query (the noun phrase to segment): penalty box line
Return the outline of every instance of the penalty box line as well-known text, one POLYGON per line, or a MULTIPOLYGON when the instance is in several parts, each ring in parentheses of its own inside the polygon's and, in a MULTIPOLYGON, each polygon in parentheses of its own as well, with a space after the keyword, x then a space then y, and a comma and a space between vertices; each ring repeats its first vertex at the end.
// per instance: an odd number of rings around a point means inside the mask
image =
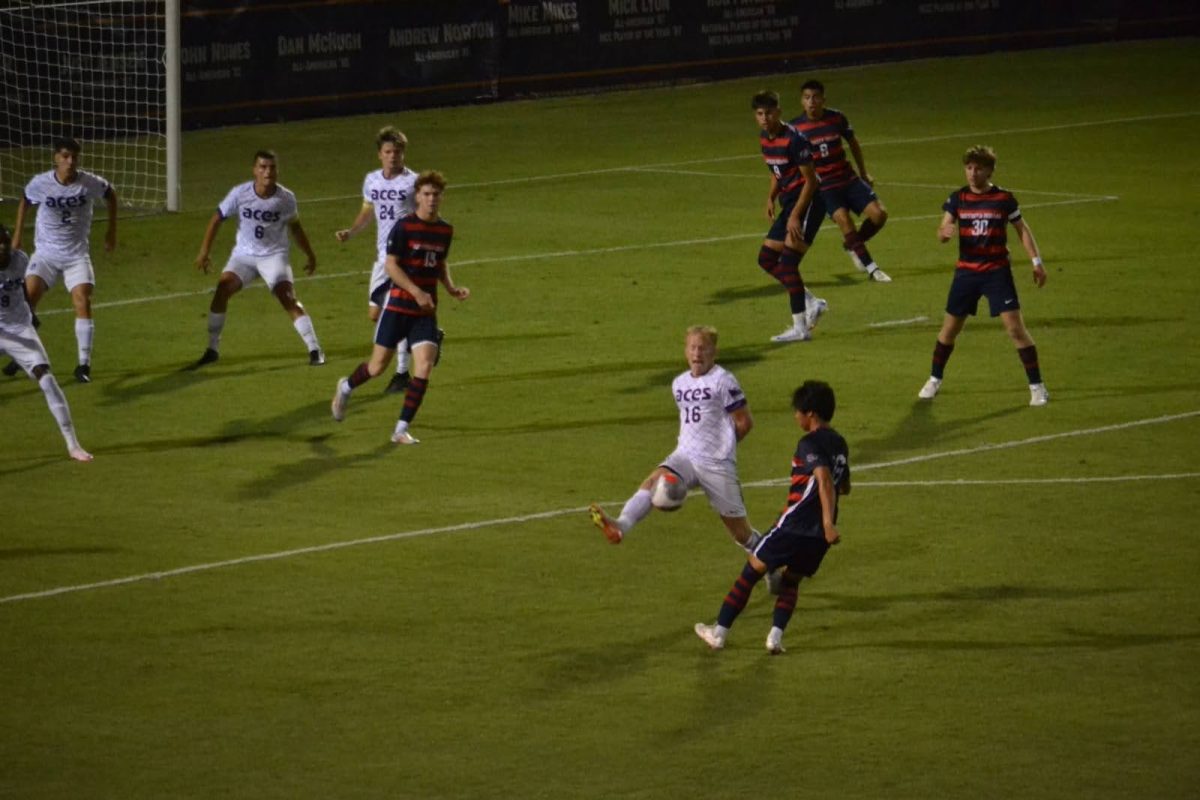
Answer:
MULTIPOLYGON (((106 588, 161 580, 247 564, 274 561, 300 556, 434 535, 466 532, 580 514, 586 511, 588 507, 577 507, 389 534, 260 554, 87 583, 57 587, 45 590, 0 597, 0 605, 106 588)), ((946 458, 1020 447, 1068 438, 1107 433, 1143 426, 1169 423, 1200 416, 1199 410, 1109 425, 1032 437, 1012 441, 926 454, 855 467, 855 473, 946 458)), ((1031 483, 1057 483, 1112 482, 1157 479, 1175 479, 1197 477, 1200 473, 1174 473, 1155 476, 1140 475, 1093 478, 1027 480, 1031 483)), ((985 485, 1012 482, 1003 479, 991 481, 955 480, 931 482, 883 481, 877 483, 855 484, 882 487, 908 485, 985 485)), ((788 480, 773 479, 742 484, 744 488, 769 488, 787 484, 788 480)))

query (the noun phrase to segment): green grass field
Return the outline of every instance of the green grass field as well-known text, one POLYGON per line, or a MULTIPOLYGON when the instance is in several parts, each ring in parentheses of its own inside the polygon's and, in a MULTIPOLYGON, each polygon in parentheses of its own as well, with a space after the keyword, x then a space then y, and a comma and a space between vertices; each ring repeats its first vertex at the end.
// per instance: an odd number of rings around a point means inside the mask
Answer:
MULTIPOLYGON (((97 247, 95 383, 73 384, 74 335, 61 288, 45 299, 42 333, 93 464, 71 463, 41 395, 26 379, 0 379, 0 474, 6 499, 0 518, 0 796, 15 798, 737 798, 1183 798, 1200 794, 1200 600, 1196 518, 1200 512, 1200 350, 1196 338, 1200 75, 1194 38, 881 65, 823 72, 830 103, 852 119, 892 221, 870 246, 895 283, 866 284, 827 225, 802 266, 809 285, 832 306, 810 344, 771 344, 788 319, 784 293, 756 267, 766 183, 748 97, 770 85, 795 114, 804 75, 186 134, 184 213, 123 221, 117 254, 97 247), (587 521, 588 501, 617 508, 672 445, 678 428, 668 383, 683 367, 682 330, 700 321, 720 328, 722 358, 746 389, 757 424, 738 457, 752 521, 765 528, 780 507, 796 436, 789 393, 803 378, 825 378, 839 391, 835 426, 849 439, 857 486, 842 508, 843 542, 802 592, 783 658, 762 650, 772 604, 755 596, 720 654, 708 651, 690 628, 713 618, 743 559, 701 497, 674 515, 654 514, 614 548, 587 521), (356 391, 344 424, 328 416, 334 384, 370 352, 365 296, 373 236, 338 245, 331 234, 355 216, 362 174, 375 166, 373 131, 390 121, 410 135, 410 165, 444 170, 452 184, 442 211, 455 225, 454 275, 474 296, 439 315, 448 342, 414 429, 422 444, 399 450, 387 440, 400 403, 376 381, 356 391), (1049 285, 1036 292, 1018 250, 1021 298, 1052 400, 1030 409, 1021 365, 995 319, 969 322, 934 403, 918 403, 956 254, 934 237, 942 200, 963 181, 960 152, 980 141, 999 150, 996 182, 1015 190, 1049 266, 1049 285), (218 365, 183 372, 203 351, 210 277, 191 267, 210 210, 263 146, 275 147, 321 261, 317 277, 296 282, 330 360, 314 370, 287 319, 261 287, 233 299, 218 365)), ((233 243, 228 224, 213 251, 219 265, 233 243)))

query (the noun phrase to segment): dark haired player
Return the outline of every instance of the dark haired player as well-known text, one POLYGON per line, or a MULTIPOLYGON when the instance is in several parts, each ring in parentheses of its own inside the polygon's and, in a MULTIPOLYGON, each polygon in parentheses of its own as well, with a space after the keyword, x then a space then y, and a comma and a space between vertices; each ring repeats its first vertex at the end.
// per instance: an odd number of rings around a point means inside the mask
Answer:
POLYGON ((754 587, 767 572, 782 568, 781 589, 775 603, 772 626, 766 640, 766 648, 772 654, 783 653, 782 635, 793 614, 800 580, 815 575, 828 549, 841 539, 837 528, 838 496, 849 494, 851 489, 848 447, 843 437, 830 427, 836 405, 834 392, 827 383, 809 380, 795 390, 792 401, 796 421, 805 434, 798 442, 792 461, 791 478, 786 507, 749 556, 747 563, 725 598, 714 626, 698 622, 693 629, 713 650, 723 649, 728 631, 747 603, 754 587))
POLYGON ((359 364, 350 376, 339 381, 331 405, 332 417, 339 422, 344 418, 349 397, 354 389, 381 373, 389 364, 399 342, 407 338, 412 354, 412 376, 406 388, 402 412, 393 432, 392 442, 409 446, 419 442, 408 430, 423 401, 432 369, 436 365, 440 339, 436 316, 437 286, 440 282, 452 297, 461 301, 469 298, 470 290, 455 284, 450 274, 447 259, 453 235, 453 227, 439 216, 440 203, 446 186, 445 178, 436 170, 420 173, 415 182, 415 212, 396 222, 388 238, 386 269, 391 282, 384 308, 377 324, 373 349, 368 361, 359 364))
POLYGON ((840 111, 825 107, 824 86, 820 81, 810 80, 802 85, 802 103, 805 113, 789 123, 806 136, 812 144, 816 172, 820 180, 822 198, 827 212, 843 233, 845 248, 858 268, 868 273, 870 280, 889 283, 892 279, 877 266, 866 247, 866 243, 885 225, 888 215, 873 189, 874 181, 866 167, 862 149, 848 120, 840 111), (856 174, 846 157, 842 143, 843 139, 848 144, 861 174, 856 174), (868 218, 857 229, 850 216, 851 212, 868 218))
POLYGON ((963 157, 967 185, 952 193, 943 205, 944 215, 937 234, 943 244, 958 235, 959 256, 949 293, 943 325, 936 341, 932 359, 931 376, 917 394, 920 399, 932 399, 939 391, 946 364, 969 315, 975 315, 981 297, 987 297, 992 317, 999 316, 1007 333, 1017 349, 1030 388, 1030 406, 1044 406, 1048 401, 1048 393, 1041 376, 1036 346, 1025 327, 1007 249, 1007 224, 1011 223, 1032 263, 1034 284, 1040 289, 1045 284, 1046 274, 1033 233, 1023 219, 1016 199, 1012 193, 991 183, 996 161, 996 154, 989 146, 977 145, 967 150, 963 157))
POLYGON ((825 213, 817 188, 817 179, 808 140, 794 128, 782 122, 778 94, 765 89, 753 96, 752 105, 760 131, 759 137, 762 154, 771 176, 766 206, 766 216, 773 221, 759 252, 758 265, 787 289, 793 323, 788 329, 772 338, 776 342, 806 341, 811 338, 810 331, 827 308, 825 300, 814 297, 805 287, 798 266, 820 227, 825 213), (777 216, 775 208, 777 198, 781 207, 777 216))

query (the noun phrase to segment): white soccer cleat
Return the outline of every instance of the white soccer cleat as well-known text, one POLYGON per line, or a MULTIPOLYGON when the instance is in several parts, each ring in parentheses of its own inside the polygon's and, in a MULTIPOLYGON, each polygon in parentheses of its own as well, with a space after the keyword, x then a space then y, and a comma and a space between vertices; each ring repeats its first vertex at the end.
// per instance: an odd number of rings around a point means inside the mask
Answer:
POLYGON ((807 341, 811 340, 811 335, 809 331, 798 329, 793 327, 788 329, 777 335, 771 337, 771 341, 779 343, 807 341))
POLYGON ((707 625, 703 623, 697 623, 694 627, 695 632, 712 650, 722 650, 725 644, 725 640, 723 635, 718 634, 716 625, 707 625))
POLYGON ((1039 383, 1035 384, 1030 384, 1030 406, 1044 406, 1048 403, 1049 395, 1044 383, 1039 383))
POLYGON ((343 380, 339 380, 335 389, 335 393, 331 402, 331 413, 334 420, 340 422, 344 420, 349 397, 342 389, 343 380))
POLYGON ((933 399, 939 392, 942 380, 931 376, 918 392, 918 399, 933 399))
POLYGON ((414 437, 406 430, 394 433, 390 440, 397 445, 414 445, 419 443, 419 440, 414 437))
POLYGON ((69 450, 70 457, 75 460, 81 462, 88 462, 92 461, 94 457, 88 452, 81 447, 77 446, 69 450))
POLYGON ((772 628, 767 637, 765 643, 766 650, 772 655, 778 655, 787 652, 782 644, 782 639, 783 631, 777 628, 772 628))
POLYGON ((873 267, 869 266, 867 267, 869 279, 876 282, 887 283, 892 281, 891 277, 881 269, 876 266, 873 267))
POLYGON ((807 327, 810 331, 815 328, 821 317, 828 311, 828 302, 824 299, 814 297, 811 303, 806 305, 805 315, 805 319, 807 327))
POLYGON ((851 260, 858 271, 863 272, 867 272, 867 267, 861 260, 854 251, 848 249, 846 251, 851 260))

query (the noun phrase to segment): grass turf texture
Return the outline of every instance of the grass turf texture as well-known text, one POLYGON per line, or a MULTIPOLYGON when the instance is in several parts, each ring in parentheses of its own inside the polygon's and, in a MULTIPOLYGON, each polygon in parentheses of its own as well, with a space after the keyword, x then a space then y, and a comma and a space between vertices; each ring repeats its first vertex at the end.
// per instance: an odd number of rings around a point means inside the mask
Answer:
MULTIPOLYGON (((1199 180, 1195 39, 1004 54, 824 71, 830 103, 853 120, 892 220, 870 247, 895 284, 866 284, 828 223, 802 266, 809 285, 832 305, 810 344, 771 345, 788 320, 785 296, 755 265, 766 185, 748 98, 763 85, 782 91, 786 113, 799 114, 797 74, 690 87, 191 133, 185 138, 185 213, 122 222, 117 255, 95 249, 99 282, 93 385, 72 383, 74 340, 61 288, 45 298, 42 333, 94 464, 70 463, 39 392, 25 380, 0 380, 4 427, 0 469, 8 498, 0 538, 0 682, 5 688, 0 797, 729 797, 776 790, 822 797, 1178 797, 1195 793, 1200 632, 1195 532, 1200 359, 1195 341, 1194 199, 1185 191, 1199 180), (721 361, 741 378, 757 422, 738 458, 752 521, 764 528, 778 509, 795 439, 789 392, 808 376, 829 380, 839 393, 836 425, 850 442, 857 486, 842 508, 843 541, 802 593, 781 659, 763 652, 771 604, 755 596, 720 654, 707 651, 690 625, 712 619, 742 560, 701 497, 674 515, 654 514, 614 549, 592 528, 582 507, 598 499, 613 511, 672 444, 677 427, 668 382, 682 367, 682 329, 698 321, 721 329, 721 361), (444 170, 452 183, 442 213, 456 225, 455 276, 475 293, 465 305, 443 299, 447 349, 413 429, 423 444, 398 450, 387 441, 399 404, 378 379, 355 392, 344 424, 328 418, 333 385, 370 351, 364 300, 373 236, 338 245, 331 233, 353 219, 376 128, 393 121, 410 135, 410 165, 444 170), (1014 240, 1021 298, 1053 399, 1031 410, 1019 362, 995 319, 971 320, 933 404, 918 403, 956 253, 933 235, 944 197, 963 182, 959 154, 978 141, 998 148, 997 182, 1016 191, 1050 269, 1047 288, 1036 291, 1014 240), (285 316, 260 288, 232 300, 219 364, 182 372, 204 350, 208 277, 190 267, 209 213, 263 145, 279 150, 281 181, 298 193, 321 271, 297 284, 330 360, 314 370, 285 316), (49 596, 17 596, 199 566, 212 568, 49 596), (265 560, 236 560, 408 532, 413 535, 265 560), (1068 435, 1162 417, 1155 423, 1068 435)), ((213 251, 219 266, 233 241, 228 224, 213 251)))

